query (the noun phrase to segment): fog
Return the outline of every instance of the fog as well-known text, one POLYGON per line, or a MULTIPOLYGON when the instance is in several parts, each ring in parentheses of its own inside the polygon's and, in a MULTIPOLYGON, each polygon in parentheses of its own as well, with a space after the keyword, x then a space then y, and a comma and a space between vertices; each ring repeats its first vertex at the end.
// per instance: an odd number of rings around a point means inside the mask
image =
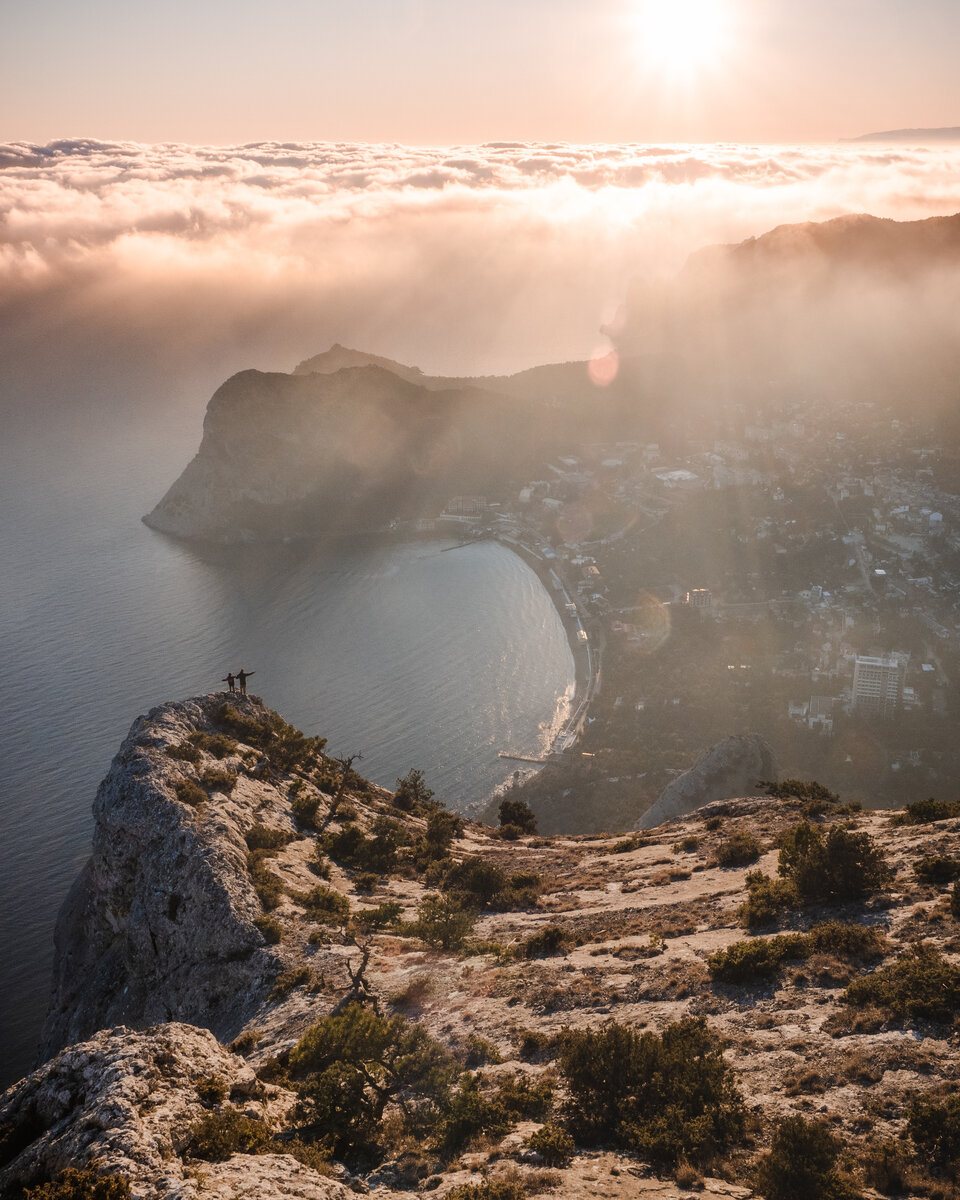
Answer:
POLYGON ((218 148, 69 141, 40 146, 13 144, 0 147, 0 337, 7 427, 27 431, 41 412, 45 439, 55 435, 47 416, 106 434, 118 412, 181 422, 182 445, 195 442, 205 401, 222 378, 247 366, 283 371, 335 342, 389 356, 434 373, 469 374, 514 371, 537 363, 585 358, 605 343, 599 330, 614 321, 632 285, 648 289, 676 275, 691 252, 711 243, 740 241, 781 224, 862 212, 903 220, 960 211, 960 150, 840 146, 580 146, 513 143, 418 149, 397 146, 266 144, 218 148))

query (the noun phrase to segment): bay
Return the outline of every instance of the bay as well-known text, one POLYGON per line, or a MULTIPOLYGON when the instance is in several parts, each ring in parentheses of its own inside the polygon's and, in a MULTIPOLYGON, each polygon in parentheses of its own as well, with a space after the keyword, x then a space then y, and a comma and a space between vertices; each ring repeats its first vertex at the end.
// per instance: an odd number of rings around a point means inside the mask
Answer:
POLYGON ((362 753, 361 772, 387 786, 416 766, 448 807, 461 810, 481 800, 512 774, 513 765, 497 757, 501 748, 530 754, 545 749, 569 708, 574 664, 559 616, 537 576, 509 550, 491 541, 445 550, 451 543, 363 544, 310 542, 281 546, 199 549, 148 530, 139 521, 183 461, 181 445, 129 439, 123 447, 86 438, 53 456, 42 434, 5 447, 0 478, 0 661, 3 665, 4 707, 0 745, 0 830, 4 867, 0 875, 0 953, 6 984, 0 992, 0 1085, 29 1070, 48 997, 56 913, 89 851, 95 790, 134 717, 167 700, 218 690, 228 669, 254 671, 249 688, 305 732, 325 735, 331 753, 362 753))

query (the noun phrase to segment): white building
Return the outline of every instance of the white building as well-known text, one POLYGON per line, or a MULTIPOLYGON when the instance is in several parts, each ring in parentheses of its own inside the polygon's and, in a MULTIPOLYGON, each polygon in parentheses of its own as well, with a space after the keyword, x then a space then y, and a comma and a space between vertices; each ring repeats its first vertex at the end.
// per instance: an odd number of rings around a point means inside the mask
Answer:
POLYGON ((856 656, 853 689, 853 704, 855 711, 866 715, 888 718, 894 716, 902 702, 905 663, 897 656, 886 658, 866 656, 856 656))

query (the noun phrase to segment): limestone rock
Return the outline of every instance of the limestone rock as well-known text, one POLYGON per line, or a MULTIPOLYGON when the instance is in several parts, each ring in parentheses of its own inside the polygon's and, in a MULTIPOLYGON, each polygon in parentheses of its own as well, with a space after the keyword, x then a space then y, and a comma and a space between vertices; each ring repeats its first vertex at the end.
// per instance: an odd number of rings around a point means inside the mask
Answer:
POLYGON ((716 801, 752 795, 759 779, 776 778, 776 766, 772 751, 763 738, 756 734, 728 736, 700 756, 691 768, 676 778, 661 794, 653 805, 638 819, 635 829, 648 829, 716 801))
MULTIPOLYGON (((247 871, 244 832, 263 818, 261 804, 276 806, 275 823, 293 830, 288 806, 278 804, 275 791, 242 774, 231 796, 213 792, 201 812, 176 798, 176 783, 197 773, 193 766, 166 756, 165 748, 182 744, 198 729, 210 728, 209 713, 224 700, 222 695, 163 705, 135 721, 98 791, 94 806, 96 825, 91 858, 68 895, 57 921, 54 991, 42 1038, 43 1058, 110 1025, 146 1026, 162 1021, 185 1021, 204 1025, 222 1037, 233 1037, 264 997, 278 969, 276 953, 266 946, 253 921, 262 911, 247 871)), ((238 760, 208 760, 216 768, 236 767, 238 760)), ((251 711, 267 711, 245 700, 251 711)))

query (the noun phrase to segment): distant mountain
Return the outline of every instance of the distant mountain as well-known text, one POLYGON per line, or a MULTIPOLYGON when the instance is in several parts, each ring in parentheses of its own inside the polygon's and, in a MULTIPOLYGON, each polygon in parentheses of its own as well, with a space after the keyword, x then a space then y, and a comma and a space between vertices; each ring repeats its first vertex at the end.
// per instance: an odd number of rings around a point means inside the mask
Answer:
POLYGON ((926 144, 932 142, 960 142, 960 127, 943 127, 941 128, 913 129, 902 129, 864 134, 854 138, 840 138, 840 142, 904 142, 914 144, 926 144))

